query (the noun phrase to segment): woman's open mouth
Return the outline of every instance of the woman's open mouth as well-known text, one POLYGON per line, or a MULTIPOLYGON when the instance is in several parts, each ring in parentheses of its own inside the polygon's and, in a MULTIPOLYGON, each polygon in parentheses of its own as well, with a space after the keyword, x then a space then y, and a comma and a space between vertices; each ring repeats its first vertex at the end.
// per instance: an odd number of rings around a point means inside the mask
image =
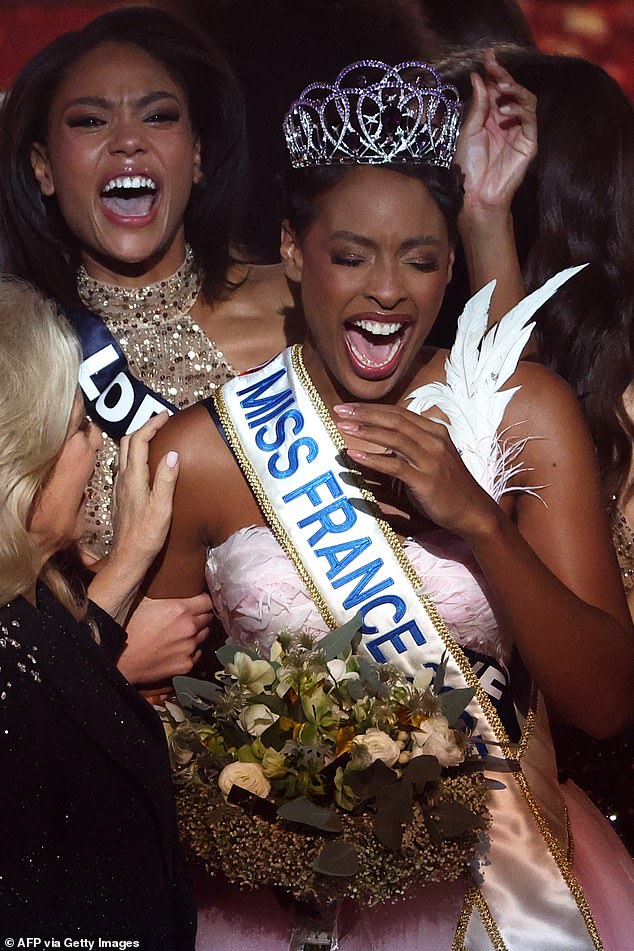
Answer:
POLYGON ((113 221, 125 219, 128 223, 131 219, 143 224, 153 212, 159 195, 159 187, 151 177, 140 175, 113 177, 105 185, 100 194, 102 204, 107 215, 113 221))
POLYGON ((401 355, 413 323, 411 318, 404 318, 399 315, 378 318, 377 315, 356 317, 344 324, 344 336, 350 360, 355 373, 363 379, 374 380, 385 379, 395 371, 400 361, 401 355))

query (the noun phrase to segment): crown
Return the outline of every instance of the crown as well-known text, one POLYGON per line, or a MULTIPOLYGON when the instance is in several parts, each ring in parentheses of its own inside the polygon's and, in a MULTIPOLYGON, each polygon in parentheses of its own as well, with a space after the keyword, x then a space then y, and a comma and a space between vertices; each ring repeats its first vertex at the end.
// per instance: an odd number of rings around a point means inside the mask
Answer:
POLYGON ((453 157, 460 119, 461 105, 456 87, 443 83, 441 76, 432 66, 420 61, 412 61, 393 66, 374 60, 362 60, 343 68, 333 85, 318 83, 310 84, 291 106, 284 119, 283 128, 292 166, 296 168, 344 163, 365 164, 385 164, 411 161, 449 167, 453 157))

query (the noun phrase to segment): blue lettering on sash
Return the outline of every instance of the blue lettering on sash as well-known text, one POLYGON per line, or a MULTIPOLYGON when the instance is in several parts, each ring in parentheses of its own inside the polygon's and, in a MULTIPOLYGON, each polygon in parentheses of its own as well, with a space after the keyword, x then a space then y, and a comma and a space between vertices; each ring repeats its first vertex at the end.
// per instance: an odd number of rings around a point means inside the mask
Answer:
POLYGON ((298 435, 304 427, 304 416, 297 410, 290 410, 287 412, 283 412, 276 422, 275 427, 276 438, 271 442, 265 441, 266 427, 262 427, 256 434, 255 439, 256 446, 262 451, 271 452, 280 448, 287 437, 285 426, 288 420, 292 420, 292 435, 298 435))
POLYGON ((361 608, 363 634, 374 634, 378 633, 378 628, 373 625, 368 625, 367 620, 367 616, 372 610, 385 604, 392 604, 395 609, 393 620, 396 624, 404 617, 407 607, 405 601, 397 595, 389 594, 375 599, 368 604, 361 608))
POLYGON ((306 495, 314 507, 323 503, 324 501, 316 491, 319 486, 326 485, 333 499, 338 498, 344 493, 337 481, 333 472, 330 470, 313 479, 304 485, 297 488, 283 496, 283 501, 286 503, 296 500, 302 495, 306 495))
POLYGON ((378 558, 368 564, 344 576, 333 581, 333 588, 339 588, 360 577, 352 592, 348 594, 343 603, 344 609, 349 610, 393 585, 395 581, 390 577, 386 578, 366 591, 366 584, 385 566, 382 559, 378 558))
POLYGON ((401 635, 408 633, 413 639, 416 645, 420 646, 427 641, 420 630, 416 621, 413 619, 399 627, 385 633, 366 644, 367 648, 378 663, 382 663, 386 662, 387 658, 380 649, 380 645, 388 641, 391 643, 398 653, 406 653, 407 647, 402 640, 401 635))
POLYGON ((257 413, 257 418, 251 419, 248 425, 250 429, 254 429, 256 426, 260 426, 275 418, 295 403, 294 397, 291 395, 282 403, 285 394, 283 393, 276 397, 271 397, 271 401, 272 409, 264 416, 260 415, 260 411, 255 411, 246 414, 245 418, 249 419, 257 413))
POLYGON ((319 522, 322 526, 308 539, 308 543, 312 548, 329 533, 342 533, 353 527, 357 520, 357 514, 349 501, 345 497, 336 500, 313 514, 302 519, 297 524, 299 528, 303 528, 315 522, 319 522), (336 512, 342 512, 344 521, 339 522, 335 521, 330 517, 336 512))
POLYGON ((282 368, 260 381, 237 391, 237 395, 244 397, 240 402, 241 407, 249 411, 244 415, 249 422, 249 428, 253 428, 277 415, 295 401, 291 389, 287 388, 277 393, 266 393, 271 387, 287 374, 286 368, 282 368))
POLYGON ((325 557, 328 561, 330 567, 327 572, 328 579, 331 580, 341 571, 348 566, 364 551, 371 545, 371 540, 367 537, 352 540, 349 542, 343 542, 323 548, 315 550, 315 555, 319 557, 325 557), (345 557, 338 557, 343 554, 345 557))
MULTIPOLYGON (((357 513, 334 472, 327 470, 284 495, 282 500, 287 504, 304 497, 315 511, 296 522, 300 530, 317 524, 317 529, 307 540, 317 557, 326 559, 328 566, 326 576, 336 590, 348 585, 354 585, 341 604, 346 611, 359 607, 363 618, 363 634, 375 637, 367 643, 368 651, 380 664, 387 660, 380 646, 388 641, 400 655, 408 649, 402 638, 407 635, 419 646, 427 642, 415 620, 404 620, 408 613, 407 602, 395 593, 381 594, 396 583, 391 576, 379 578, 385 564, 381 558, 376 558, 359 567, 349 570, 364 552, 373 548, 371 538, 363 536, 318 548, 314 547, 328 535, 339 535, 350 531, 358 521, 357 513), (379 635, 379 629, 367 620, 372 611, 386 605, 392 605, 392 630, 379 635)), ((280 368, 264 379, 236 391, 249 429, 257 429, 254 439, 255 445, 261 452, 272 453, 267 463, 269 474, 276 479, 285 479, 295 475, 301 466, 312 463, 320 453, 316 439, 304 436, 287 443, 291 436, 298 436, 305 426, 305 416, 296 407, 295 397, 285 378, 280 391, 271 393, 272 387, 288 375, 286 368, 280 368), (275 420, 274 433, 265 425, 275 420)))
POLYGON ((299 468, 300 462, 298 451, 303 446, 307 448, 306 458, 305 462, 310 463, 317 457, 319 450, 316 441, 310 437, 301 437, 290 444, 288 448, 288 468, 284 469, 279 468, 278 463, 280 459, 280 454, 276 452, 269 460, 267 466, 269 472, 275 479, 283 479, 288 478, 295 474, 299 468))

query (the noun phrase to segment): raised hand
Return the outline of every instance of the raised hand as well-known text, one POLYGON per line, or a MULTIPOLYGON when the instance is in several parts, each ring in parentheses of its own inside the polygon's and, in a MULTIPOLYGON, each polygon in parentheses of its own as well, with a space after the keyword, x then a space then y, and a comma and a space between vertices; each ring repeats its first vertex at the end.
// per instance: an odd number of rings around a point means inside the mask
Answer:
POLYGON ((434 420, 413 413, 402 406, 348 403, 334 407, 338 427, 344 435, 356 437, 377 447, 376 451, 348 449, 348 455, 363 467, 398 480, 407 488, 410 499, 417 508, 436 524, 470 541, 486 532, 496 517, 497 506, 490 497, 475 481, 464 465, 444 425, 434 420))
POLYGON ((485 52, 484 65, 486 73, 485 79, 476 73, 471 74, 473 96, 459 135, 455 160, 464 175, 465 209, 490 206, 507 209, 532 160, 537 153, 537 120, 536 113, 537 99, 531 92, 517 83, 506 69, 499 64, 493 51, 485 52))

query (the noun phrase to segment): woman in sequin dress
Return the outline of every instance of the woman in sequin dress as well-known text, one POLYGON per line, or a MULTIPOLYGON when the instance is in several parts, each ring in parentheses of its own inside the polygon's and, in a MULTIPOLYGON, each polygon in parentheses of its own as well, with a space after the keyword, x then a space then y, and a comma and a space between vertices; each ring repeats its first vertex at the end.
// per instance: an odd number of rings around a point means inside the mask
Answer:
MULTIPOLYGON (((233 259, 229 242, 240 198, 244 160, 244 131, 239 91, 221 56, 203 37, 167 13, 153 8, 128 8, 98 18, 80 32, 64 35, 34 57, 17 79, 5 102, 0 135, 0 218, 7 270, 27 279, 68 308, 82 304, 99 316, 127 359, 132 376, 179 409, 203 397, 229 378, 279 351, 294 335, 289 323, 293 302, 280 268, 249 266, 233 259)), ((190 669, 209 624, 209 600, 205 597, 162 603, 143 601, 128 623, 129 644, 120 664, 133 683, 155 682, 190 669)), ((95 557, 106 555, 111 543, 110 511, 113 474, 117 461, 117 444, 108 438, 90 488, 88 546, 95 557)))
POLYGON ((84 530, 87 485, 102 438, 85 412, 78 386, 80 347, 74 334, 49 301, 23 283, 4 279, 0 286, 0 759, 3 764, 3 804, 0 813, 0 926, 3 935, 142 938, 149 951, 193 951, 195 911, 179 858, 174 803, 163 730, 154 711, 118 672, 114 662, 126 639, 114 618, 123 612, 167 532, 179 463, 175 453, 164 458, 150 491, 147 466, 148 440, 168 418, 157 416, 123 444, 117 525, 118 550, 88 588, 88 602, 66 560, 66 551, 84 530))

